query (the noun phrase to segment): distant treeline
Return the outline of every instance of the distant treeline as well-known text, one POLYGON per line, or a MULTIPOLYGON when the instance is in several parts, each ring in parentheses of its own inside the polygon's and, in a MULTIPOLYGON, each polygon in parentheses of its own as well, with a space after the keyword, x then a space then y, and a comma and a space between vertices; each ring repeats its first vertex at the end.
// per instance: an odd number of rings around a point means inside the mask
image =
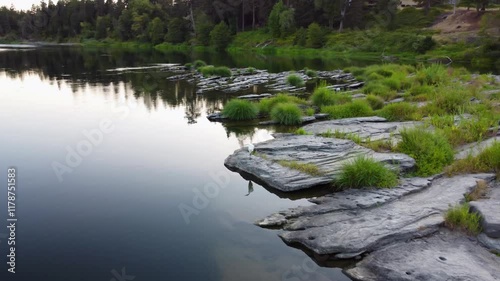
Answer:
MULTIPOLYGON (((396 18, 396 12, 400 4, 400 0, 237 0, 116 0, 60 0, 56 2, 43 2, 27 11, 21 11, 6 7, 0 8, 0 40, 5 41, 27 40, 80 41, 91 39, 101 40, 108 38, 119 41, 134 41, 158 44, 165 42, 176 44, 187 42, 197 45, 212 46, 223 48, 229 44, 231 36, 239 32, 262 28, 277 38, 283 38, 301 29, 316 24, 323 30, 363 29, 380 23, 380 17, 384 18, 384 26, 390 29, 396 18)), ((480 10, 486 8, 489 0, 462 0, 460 4, 480 10)), ((429 11, 432 6, 446 4, 441 0, 418 0, 418 5, 429 11)))

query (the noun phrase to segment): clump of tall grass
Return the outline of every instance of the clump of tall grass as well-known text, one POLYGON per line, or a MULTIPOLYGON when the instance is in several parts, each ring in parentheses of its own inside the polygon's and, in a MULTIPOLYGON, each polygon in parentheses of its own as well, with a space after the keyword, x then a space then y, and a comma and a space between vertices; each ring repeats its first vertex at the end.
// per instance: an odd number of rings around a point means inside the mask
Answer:
POLYGON ((441 112, 451 114, 459 114, 464 112, 470 103, 470 93, 466 87, 460 86, 452 86, 448 87, 443 87, 439 88, 437 92, 433 98, 433 103, 441 112))
POLYGON ((447 211, 445 215, 445 225, 450 229, 463 231, 469 234, 478 235, 481 231, 481 218, 479 214, 471 212, 469 206, 466 202, 465 204, 455 206, 447 211))
POLYGON ((269 98, 265 99, 261 99, 259 103, 259 109, 261 113, 265 114, 269 114, 276 105, 283 103, 290 103, 303 104, 307 103, 306 101, 295 96, 292 96, 284 94, 277 94, 279 95, 269 98))
POLYGON ((217 76, 226 77, 230 77, 232 74, 231 70, 229 68, 225 67, 224 67, 204 66, 202 67, 200 67, 199 70, 202 74, 204 77, 217 76))
POLYGON ((305 72, 306 75, 311 78, 314 78, 318 76, 318 73, 316 71, 308 69, 306 69, 305 72))
POLYGON ((419 119, 416 114, 418 109, 415 105, 405 102, 401 102, 399 103, 395 103, 387 105, 378 111, 377 115, 385 118, 390 121, 403 121, 419 119))
POLYGON ((381 97, 374 95, 371 94, 366 96, 366 100, 369 104, 373 110, 377 110, 383 108, 385 103, 384 102, 384 101, 381 97))
POLYGON ((397 96, 397 92, 393 90, 389 87, 388 86, 383 84, 378 81, 373 81, 375 82, 370 82, 366 84, 367 85, 363 87, 363 93, 368 95, 370 94, 381 97, 382 98, 387 101, 392 99, 396 97, 397 96))
POLYGON ((336 181, 336 185, 342 189, 355 188, 370 188, 374 187, 379 188, 388 188, 396 186, 398 182, 398 178, 396 172, 393 171, 380 162, 376 162, 374 159, 363 156, 359 156, 351 162, 347 163, 342 166, 340 174, 336 181))
POLYGON ((301 87, 305 85, 304 81, 301 76, 294 74, 290 74, 286 79, 287 83, 292 86, 297 87, 301 87))
POLYGON ((297 125, 302 123, 302 112, 300 108, 296 104, 290 103, 285 103, 279 104, 271 111, 271 118, 280 124, 285 125, 297 125))
POLYGON ((370 106, 366 101, 362 100, 354 100, 353 102, 340 105, 324 106, 321 108, 321 112, 324 113, 329 114, 329 118, 332 119, 348 118, 355 117, 360 117, 369 116, 373 115, 373 111, 370 106))
POLYGON ((492 172, 496 172, 498 176, 500 173, 500 142, 495 142, 494 144, 484 150, 476 156, 469 155, 467 158, 458 160, 456 161, 446 169, 446 174, 451 175, 465 173, 473 173, 492 172))
POLYGON ((224 107, 222 112, 224 116, 232 120, 250 120, 256 118, 259 112, 257 105, 249 101, 238 99, 233 99, 228 102, 224 107))
POLYGON ((321 86, 316 89, 311 97, 311 100, 313 104, 320 107, 320 106, 324 106, 340 104, 344 104, 352 101, 352 98, 350 96, 337 93, 330 89, 326 88, 326 86, 321 86))
POLYGON ((446 83, 450 81, 449 75, 446 67, 440 64, 433 64, 426 67, 422 67, 417 71, 415 76, 416 80, 422 84, 431 85, 440 85, 446 83))
POLYGON ((403 130, 401 133, 402 140, 398 145, 397 149, 415 159, 416 163, 416 175, 421 176, 430 176, 441 172, 445 166, 450 164, 454 158, 454 150, 443 135, 438 132, 433 132, 427 131, 421 128, 415 128, 413 129, 403 130))
POLYGON ((458 125, 443 126, 441 130, 448 141, 453 147, 457 147, 465 144, 483 140, 485 138, 490 134, 489 129, 494 125, 495 121, 485 118, 480 118, 478 119, 474 118, 469 120, 465 119, 460 121, 458 125))
POLYGON ((344 132, 339 130, 335 130, 333 133, 330 129, 325 132, 318 135, 321 135, 319 136, 330 138, 347 139, 352 141, 356 143, 357 144, 361 144, 363 141, 359 135, 354 133, 344 132))
POLYGON ((192 64, 196 70, 197 69, 205 66, 207 66, 206 62, 205 62, 202 60, 197 60, 192 63, 192 64))

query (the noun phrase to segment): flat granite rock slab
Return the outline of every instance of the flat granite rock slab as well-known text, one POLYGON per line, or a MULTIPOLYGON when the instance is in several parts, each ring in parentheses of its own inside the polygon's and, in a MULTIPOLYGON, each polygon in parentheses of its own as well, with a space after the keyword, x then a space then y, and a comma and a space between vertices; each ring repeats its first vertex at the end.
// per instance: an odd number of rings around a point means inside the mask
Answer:
POLYGON ((471 209, 476 212, 480 214, 482 218, 481 222, 483 231, 486 235, 492 238, 500 239, 500 187, 496 187, 491 189, 488 194, 489 199, 483 199, 476 201, 470 202, 471 209))
MULTIPOLYGON (((483 175, 464 175, 450 178, 441 178, 434 180, 431 186, 420 191, 406 196, 378 207, 342 211, 311 216, 298 217, 291 223, 285 225, 286 230, 278 235, 287 243, 298 243, 318 254, 332 254, 339 258, 351 258, 365 252, 369 252, 391 243, 425 236, 437 231, 440 225, 444 224, 444 214, 450 205, 458 204, 464 200, 464 195, 472 190, 476 185, 477 178, 488 178, 483 175)), ((495 175, 487 175, 491 180, 495 175)))
POLYGON ((309 216, 314 216, 323 214, 349 210, 353 210, 380 206, 409 194, 417 192, 430 186, 432 178, 403 178, 397 187, 389 189, 351 189, 326 195, 321 197, 310 199, 309 201, 317 205, 301 206, 276 213, 256 222, 256 225, 263 227, 277 227, 292 223, 294 218, 309 216))
POLYGON ((382 140, 386 140, 398 135, 401 130, 407 128, 413 128, 423 123, 419 122, 388 122, 385 118, 374 116, 368 117, 351 118, 332 120, 319 122, 302 127, 307 132, 313 134, 323 134, 329 132, 333 133, 337 131, 344 133, 357 135, 363 139, 370 139, 371 141, 382 140))
POLYGON ((448 280, 467 281, 500 281, 500 258, 491 253, 482 247, 472 238, 466 237, 461 234, 444 230, 438 234, 426 238, 418 239, 407 242, 400 242, 373 252, 351 269, 346 270, 345 273, 354 280, 363 281, 406 281, 415 280, 444 281, 448 280))
POLYGON ((257 178, 270 187, 283 191, 294 191, 331 183, 339 174, 343 164, 354 159, 360 155, 364 155, 386 164, 390 167, 399 171, 404 172, 412 170, 415 165, 415 160, 405 154, 393 153, 377 153, 367 148, 360 146, 349 140, 338 139, 307 135, 287 135, 255 145, 255 155, 250 156, 247 147, 237 150, 225 160, 225 166, 232 170, 249 174, 257 178), (295 161, 299 163, 315 164, 324 176, 314 176, 279 165, 278 161, 295 161))

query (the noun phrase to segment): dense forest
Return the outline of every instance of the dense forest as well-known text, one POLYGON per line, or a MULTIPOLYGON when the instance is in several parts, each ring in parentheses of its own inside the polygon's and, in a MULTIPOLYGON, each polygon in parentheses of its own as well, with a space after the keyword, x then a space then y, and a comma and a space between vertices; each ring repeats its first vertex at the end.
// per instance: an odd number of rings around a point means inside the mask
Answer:
MULTIPOLYGON (((221 0, 60 0, 56 2, 43 2, 27 11, 19 11, 11 7, 0 7, 0 37, 2 41, 28 40, 65 41, 79 42, 92 39, 98 40, 109 39, 119 41, 132 41, 156 44, 167 42, 173 44, 188 42, 192 45, 208 46, 212 45, 218 48, 225 48, 231 40, 231 36, 239 32, 258 29, 263 30, 274 38, 283 38, 295 33, 295 44, 319 47, 323 44, 322 34, 326 32, 341 32, 347 29, 364 29, 380 23, 380 17, 384 18, 383 28, 394 28, 398 16, 405 17, 396 12, 401 3, 397 0, 221 0)), ((471 7, 480 11, 486 8, 490 0, 462 0, 459 5, 471 7)), ((432 7, 445 4, 440 0, 419 0, 418 4, 426 14, 431 12, 432 7)))

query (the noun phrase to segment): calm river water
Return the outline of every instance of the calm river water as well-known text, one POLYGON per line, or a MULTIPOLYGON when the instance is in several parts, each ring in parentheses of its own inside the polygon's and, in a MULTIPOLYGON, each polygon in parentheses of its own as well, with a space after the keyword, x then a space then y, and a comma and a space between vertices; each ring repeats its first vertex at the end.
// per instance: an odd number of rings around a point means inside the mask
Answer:
MULTIPOLYGON (((221 108, 230 96, 225 94, 197 95, 187 82, 167 82, 169 74, 153 69, 130 69, 156 63, 184 62, 193 59, 181 54, 83 52, 77 49, 43 49, 39 50, 0 50, 0 178, 4 184, 0 185, 0 280, 72 280, 240 280, 348 280, 337 267, 320 267, 302 251, 285 245, 274 230, 266 230, 253 225, 254 221, 281 209, 307 204, 307 194, 289 196, 273 193, 256 184, 251 185, 238 174, 228 171, 223 164, 225 158, 235 150, 251 142, 259 142, 270 138, 275 129, 208 122, 205 115, 221 108), (7 184, 7 170, 10 166, 17 168, 15 252, 16 274, 8 273, 7 184)), ((307 66, 330 67, 320 60, 283 60, 259 57, 252 61, 260 63, 264 60, 273 71, 307 66)))

